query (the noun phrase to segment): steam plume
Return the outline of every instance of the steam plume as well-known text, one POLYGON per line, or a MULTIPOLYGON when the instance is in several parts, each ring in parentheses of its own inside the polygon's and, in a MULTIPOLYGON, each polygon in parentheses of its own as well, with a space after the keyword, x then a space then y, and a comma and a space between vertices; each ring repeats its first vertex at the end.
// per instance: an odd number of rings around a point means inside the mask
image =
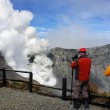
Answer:
MULTIPOLYGON (((39 83, 51 86, 53 86, 56 84, 56 80, 53 73, 52 68, 52 62, 48 57, 47 59, 47 55, 49 51, 49 44, 47 40, 42 39, 38 38, 35 28, 30 26, 29 25, 33 17, 33 15, 31 12, 27 11, 22 11, 14 10, 12 5, 9 0, 0 0, 0 52, 2 53, 6 60, 9 66, 10 66, 14 69, 21 70, 30 70, 33 72, 33 76, 34 80, 38 81, 39 83), (30 57, 34 57, 33 61, 30 64, 29 61, 28 61, 30 57)), ((19 74, 22 75, 24 77, 28 77, 24 74, 19 74)))

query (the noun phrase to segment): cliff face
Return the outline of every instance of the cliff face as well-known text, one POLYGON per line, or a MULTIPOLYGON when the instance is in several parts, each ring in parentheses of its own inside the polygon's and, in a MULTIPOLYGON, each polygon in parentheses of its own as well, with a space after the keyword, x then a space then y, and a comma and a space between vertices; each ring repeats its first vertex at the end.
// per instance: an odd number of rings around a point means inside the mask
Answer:
MULTIPOLYGON (((24 79, 24 78, 17 74, 18 73, 12 72, 7 71, 6 74, 7 72, 6 77, 9 79, 24 79)), ((0 69, 4 68, 12 70, 13 69, 9 66, 7 64, 4 58, 1 54, 0 52, 0 69)), ((2 79, 2 71, 0 71, 0 79, 2 79)))
MULTIPOLYGON (((110 92, 110 77, 106 77, 104 76, 104 72, 108 65, 110 65, 110 45, 106 45, 106 46, 90 48, 87 49, 88 55, 92 60, 92 64, 91 71, 90 80, 91 82, 96 84, 96 86, 98 86, 99 91, 101 91, 110 92)), ((72 71, 70 65, 71 65, 70 61, 72 61, 72 56, 74 56, 77 51, 76 49, 65 49, 59 48, 55 48, 51 50, 49 55, 48 56, 53 62, 53 71, 57 79, 57 83, 56 87, 62 87, 62 78, 65 77, 67 78, 67 83, 68 81, 67 85, 69 89, 71 86, 71 81, 72 71)), ((12 68, 8 66, 1 54, 0 55, 0 68, 6 68, 10 69, 12 68)), ((14 79, 20 79, 23 78, 19 75, 15 73, 9 72, 8 71, 7 77, 11 79, 11 78, 14 79)), ((2 77, 2 72, 0 72, 0 80, 2 77)))
POLYGON ((110 77, 106 77, 104 76, 104 72, 106 69, 109 64, 110 66, 110 45, 105 45, 107 46, 93 48, 89 49, 88 48, 89 55, 92 59, 92 64, 91 73, 91 77, 90 77, 92 82, 95 82, 100 89, 104 91, 110 92, 110 77))
MULTIPOLYGON (((104 76, 104 72, 108 65, 110 65, 110 45, 106 45, 106 46, 90 48, 87 49, 88 58, 89 56, 92 60, 92 65, 91 69, 90 82, 92 82, 96 84, 97 85, 100 92, 104 91, 109 92, 110 92, 110 77, 106 77, 104 76)), ((69 61, 73 61, 71 59, 72 55, 73 57, 77 51, 78 50, 73 49, 69 49, 55 48, 56 49, 52 49, 49 55, 49 57, 53 62, 53 69, 54 73, 56 76, 58 80, 57 87, 61 87, 62 85, 62 78, 65 77, 67 78, 68 86, 69 89, 71 86, 71 75, 72 77, 71 72, 72 74, 71 70, 70 63, 69 61)))

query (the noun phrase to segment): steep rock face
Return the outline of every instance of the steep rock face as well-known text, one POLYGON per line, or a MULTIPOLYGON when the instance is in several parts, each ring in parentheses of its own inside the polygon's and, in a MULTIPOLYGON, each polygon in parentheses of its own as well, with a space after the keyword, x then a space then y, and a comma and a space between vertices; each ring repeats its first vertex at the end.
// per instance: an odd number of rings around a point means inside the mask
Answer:
MULTIPOLYGON (((2 56, 0 52, 0 69, 2 69, 3 68, 12 70, 13 69, 9 66, 8 65, 5 60, 3 56, 3 54, 2 56)), ((24 79, 24 78, 17 74, 18 73, 12 72, 7 71, 6 73, 8 73, 6 75, 7 79, 24 79)), ((0 79, 2 79, 2 71, 0 71, 0 79)))
MULTIPOLYGON (((106 45, 106 46, 90 48, 87 49, 88 58, 89 56, 92 60, 92 65, 91 70, 90 81, 94 83, 98 86, 100 92, 104 91, 109 92, 110 92, 110 77, 106 77, 104 76, 104 72, 107 67, 110 63, 110 45, 106 45)), ((71 78, 72 74, 70 65, 70 61, 72 61, 72 55, 73 57, 78 50, 74 49, 70 49, 54 48, 56 49, 52 49, 49 55, 49 57, 53 62, 53 69, 54 73, 56 76, 58 80, 57 87, 61 87, 62 85, 62 78, 65 77, 67 78, 68 85, 67 83, 68 88, 72 87, 71 86, 71 78)))
POLYGON ((110 92, 110 77, 106 77, 104 76, 104 72, 108 65, 110 65, 110 45, 107 45, 105 46, 92 48, 88 49, 88 53, 89 55, 92 59, 91 75, 91 77, 90 77, 92 82, 95 82, 100 89, 104 91, 110 92))
MULTIPOLYGON (((98 86, 100 92, 101 91, 105 91, 110 92, 110 77, 105 77, 104 74, 103 74, 108 65, 110 65, 110 45, 106 45, 106 46, 90 48, 87 49, 88 55, 92 60, 92 64, 91 71, 90 81, 94 83, 98 86)), ((72 56, 74 56, 77 51, 76 49, 68 49, 56 48, 51 50, 49 55, 48 56, 53 62, 53 70, 58 82, 56 86, 57 87, 61 87, 62 85, 62 78, 65 77, 67 78, 67 82, 68 82, 67 84, 68 88, 71 88, 71 79, 72 73, 71 69, 72 70, 70 66, 72 64, 70 63, 72 60, 72 56)), ((5 68, 12 69, 12 68, 8 66, 4 59, 2 55, 0 53, 0 68, 5 68)), ((21 79, 23 78, 19 75, 13 72, 8 72, 7 77, 11 79, 21 79)), ((2 77, 2 72, 0 72, 0 80, 2 77)))

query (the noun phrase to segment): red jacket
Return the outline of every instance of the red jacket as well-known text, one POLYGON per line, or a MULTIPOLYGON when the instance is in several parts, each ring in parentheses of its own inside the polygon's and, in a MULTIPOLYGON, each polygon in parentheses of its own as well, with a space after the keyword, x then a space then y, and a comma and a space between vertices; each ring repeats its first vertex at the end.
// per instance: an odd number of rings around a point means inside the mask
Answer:
POLYGON ((91 59, 86 56, 82 57, 82 56, 79 58, 74 62, 72 62, 71 66, 73 69, 77 69, 76 75, 78 80, 82 81, 86 81, 89 80, 90 71, 91 67, 91 59))

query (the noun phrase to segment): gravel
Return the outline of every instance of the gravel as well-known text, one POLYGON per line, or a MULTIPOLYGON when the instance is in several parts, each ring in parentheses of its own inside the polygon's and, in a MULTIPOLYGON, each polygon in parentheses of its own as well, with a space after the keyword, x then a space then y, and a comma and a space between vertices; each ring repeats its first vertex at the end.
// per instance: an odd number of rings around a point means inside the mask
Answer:
MULTIPOLYGON (((59 98, 55 98, 46 96, 40 95, 36 93, 29 93, 28 91, 14 90, 16 89, 2 87, 1 89, 0 87, 0 110, 70 110, 70 102, 68 101, 63 101, 63 100, 59 98)), ((90 110, 107 110, 109 109, 97 107, 95 106, 90 106, 90 110)), ((85 110, 81 108, 81 109, 78 110, 85 110)))

